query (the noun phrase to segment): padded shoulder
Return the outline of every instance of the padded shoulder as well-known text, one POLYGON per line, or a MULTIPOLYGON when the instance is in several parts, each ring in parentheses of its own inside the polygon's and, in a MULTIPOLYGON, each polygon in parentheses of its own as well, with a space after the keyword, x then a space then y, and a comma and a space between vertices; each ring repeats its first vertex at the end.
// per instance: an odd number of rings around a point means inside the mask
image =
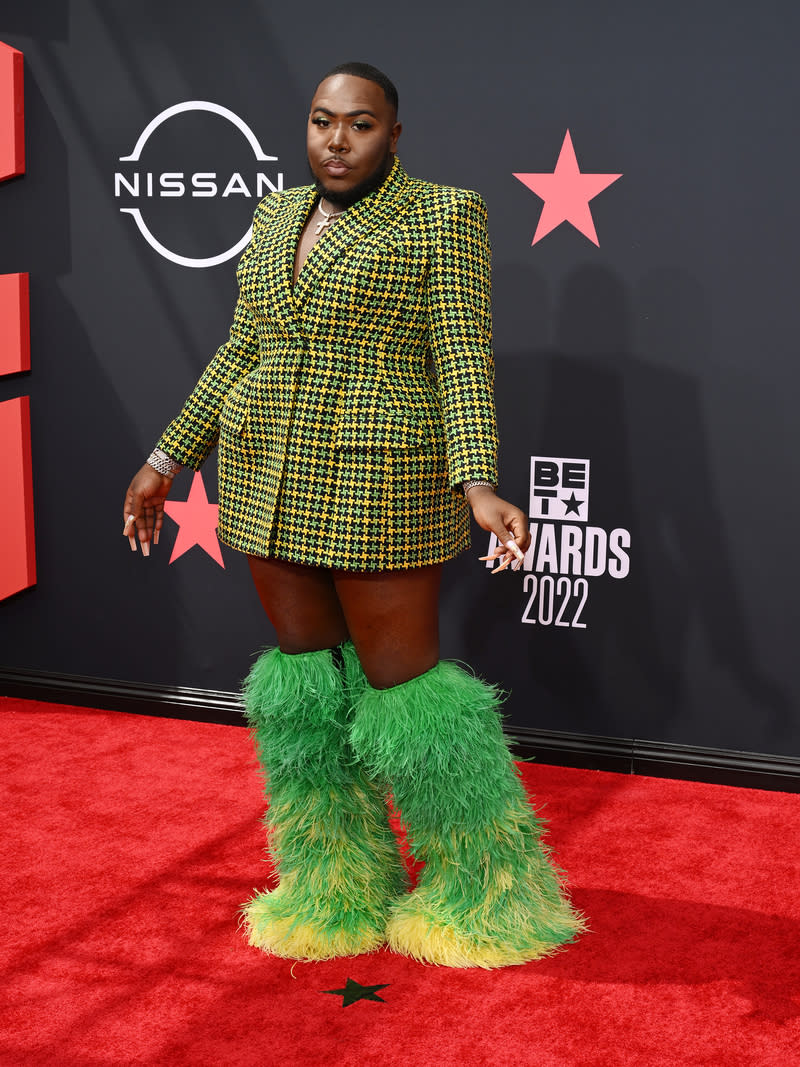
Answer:
POLYGON ((258 222, 280 208, 302 202, 307 199, 312 191, 312 185, 299 186, 284 190, 270 192, 258 203, 254 215, 254 221, 258 222))
POLYGON ((444 214, 457 213, 470 213, 470 209, 485 214, 486 210, 486 205, 480 194, 472 190, 442 185, 417 179, 412 179, 412 195, 416 196, 419 201, 431 209, 440 211, 444 214))

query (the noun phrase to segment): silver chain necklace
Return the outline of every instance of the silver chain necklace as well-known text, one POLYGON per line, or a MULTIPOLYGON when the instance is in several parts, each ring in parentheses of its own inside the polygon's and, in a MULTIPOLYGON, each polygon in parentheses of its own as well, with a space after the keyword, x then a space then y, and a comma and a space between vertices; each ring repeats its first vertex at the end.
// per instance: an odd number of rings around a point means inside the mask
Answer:
POLYGON ((334 211, 328 212, 325 211, 322 206, 322 197, 317 205, 319 212, 325 217, 320 221, 318 223, 316 229, 316 236, 319 236, 323 230, 331 225, 332 221, 344 214, 345 209, 335 212, 334 211))

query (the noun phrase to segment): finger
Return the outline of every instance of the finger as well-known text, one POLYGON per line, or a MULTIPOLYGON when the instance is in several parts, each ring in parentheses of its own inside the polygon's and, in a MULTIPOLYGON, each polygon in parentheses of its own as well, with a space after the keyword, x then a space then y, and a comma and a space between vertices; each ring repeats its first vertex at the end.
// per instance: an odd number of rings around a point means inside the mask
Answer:
POLYGON ((503 545, 497 543, 490 553, 484 558, 488 559, 497 557, 505 554, 507 550, 503 545))
POLYGON ((510 549, 513 554, 516 558, 518 562, 522 563, 524 560, 524 555, 514 539, 512 539, 507 542, 507 548, 510 549))
POLYGON ((524 556, 516 542, 514 532, 505 529, 495 533, 499 542, 503 545, 506 550, 511 552, 518 560, 523 561, 524 556))
MULTIPOLYGON (((154 508, 150 503, 146 503, 144 510, 144 528, 145 540, 150 541, 151 539, 154 526, 154 508)), ((141 532, 140 534, 140 539, 142 539, 141 532)))
POLYGON ((123 517, 124 526, 123 533, 126 536, 134 532, 134 527, 138 529, 143 505, 143 493, 134 493, 130 488, 126 495, 123 517))
POLYGON ((164 508, 163 501, 155 507, 155 524, 153 538, 153 542, 156 546, 159 542, 159 536, 163 526, 164 514, 164 508))
POLYGON ((522 513, 512 515, 509 525, 514 534, 514 539, 523 552, 527 550, 530 544, 531 537, 528 522, 522 513))
POLYGON ((149 557, 153 528, 153 507, 149 502, 145 501, 144 510, 143 514, 137 521, 137 526, 138 538, 141 545, 143 556, 149 557))
POLYGON ((513 557, 508 553, 506 557, 503 561, 498 567, 492 570, 491 574, 496 574, 504 570, 508 567, 511 562, 513 557))
POLYGON ((144 556, 149 556, 150 544, 152 529, 152 507, 145 505, 144 512, 141 523, 137 524, 138 530, 138 534, 144 556))
POLYGON ((129 520, 130 516, 137 516, 141 508, 141 494, 135 494, 131 485, 128 487, 125 498, 123 514, 123 522, 125 523, 129 520))

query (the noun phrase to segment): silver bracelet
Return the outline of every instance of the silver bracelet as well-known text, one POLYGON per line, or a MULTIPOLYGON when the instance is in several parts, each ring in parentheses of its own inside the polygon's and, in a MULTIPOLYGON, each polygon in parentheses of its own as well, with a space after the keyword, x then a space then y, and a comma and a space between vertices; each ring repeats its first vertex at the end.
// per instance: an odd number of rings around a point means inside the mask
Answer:
POLYGON ((487 480, 469 480, 462 482, 462 486, 465 497, 468 497, 469 490, 476 486, 485 486, 489 488, 493 491, 495 490, 495 486, 487 480))
POLYGON ((163 450, 156 448, 151 453, 146 462, 158 472, 164 476, 171 478, 182 469, 182 465, 166 454, 163 450))

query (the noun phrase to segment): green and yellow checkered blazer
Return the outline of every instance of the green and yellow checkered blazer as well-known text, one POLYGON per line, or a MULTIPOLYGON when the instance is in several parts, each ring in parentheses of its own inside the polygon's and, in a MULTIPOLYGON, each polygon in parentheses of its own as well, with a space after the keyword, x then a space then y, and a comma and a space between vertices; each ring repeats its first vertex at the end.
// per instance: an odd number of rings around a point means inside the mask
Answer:
POLYGON ((354 570, 410 568, 448 559, 469 546, 469 518, 460 483, 468 478, 496 482, 496 434, 491 343, 490 255, 483 202, 477 194, 409 178, 397 160, 382 187, 352 206, 311 249, 295 285, 292 281, 296 246, 317 194, 311 186, 270 194, 257 206, 252 239, 238 265, 239 296, 229 340, 221 347, 157 445, 181 463, 197 470, 219 440, 220 539, 243 552, 303 563, 354 570))

